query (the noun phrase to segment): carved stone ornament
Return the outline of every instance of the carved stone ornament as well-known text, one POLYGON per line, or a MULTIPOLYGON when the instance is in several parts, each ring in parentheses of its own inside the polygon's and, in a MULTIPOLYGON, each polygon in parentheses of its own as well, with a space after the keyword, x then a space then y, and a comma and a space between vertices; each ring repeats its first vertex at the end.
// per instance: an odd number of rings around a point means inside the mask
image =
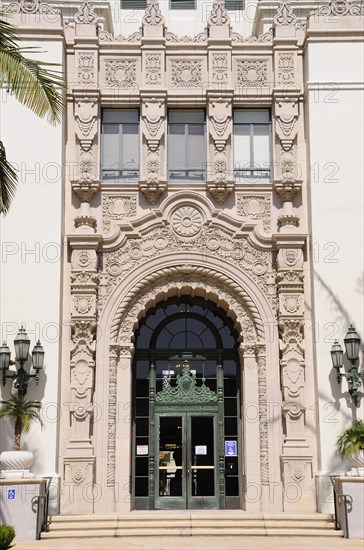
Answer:
POLYGON ((221 152, 225 149, 227 141, 231 137, 232 124, 231 99, 221 98, 222 97, 210 100, 209 109, 210 133, 214 142, 216 149, 221 152))
POLYGON ((158 0, 148 0, 148 2, 146 10, 142 20, 142 26, 149 25, 151 26, 164 25, 164 18, 160 9, 158 0))
POLYGON ((208 27, 213 26, 217 26, 230 25, 230 19, 228 15, 227 11, 225 7, 225 0, 214 0, 211 13, 208 19, 208 27))
POLYGON ((129 36, 126 37, 122 35, 117 35, 115 36, 105 30, 101 29, 100 29, 98 34, 100 42, 119 42, 117 43, 124 42, 128 43, 133 42, 140 42, 142 38, 142 34, 138 31, 129 36))
POLYGON ((30 14, 35 14, 37 13, 47 15, 55 15, 60 18, 60 11, 52 6, 39 0, 19 0, 19 2, 14 2, 7 4, 1 4, 1 11, 4 13, 15 14, 19 13, 30 14))
POLYGON ((333 15, 334 16, 359 15, 364 15, 364 5, 362 4, 353 3, 349 0, 333 0, 327 4, 320 7, 317 10, 310 12, 309 16, 321 16, 325 17, 333 15))
POLYGON ((110 225, 111 221, 119 221, 125 218, 135 216, 136 214, 136 194, 126 194, 104 193, 102 199, 103 225, 104 231, 107 232, 110 230, 110 225))
POLYGON ((105 81, 107 87, 115 87, 123 89, 130 88, 134 88, 136 85, 136 61, 124 60, 109 60, 105 62, 105 81))
MULTIPOLYGON (((291 98, 286 97, 277 101, 276 108, 276 132, 280 140, 282 148, 286 153, 293 148, 293 143, 297 135, 297 130, 296 123, 298 119, 298 105, 296 100, 291 98)), ((282 154, 282 160, 284 157, 282 154)))
POLYGON ((165 34, 165 39, 167 43, 178 43, 176 42, 185 43, 207 43, 208 37, 207 33, 206 32, 202 32, 197 35, 193 37, 186 35, 182 36, 178 36, 175 34, 171 32, 167 31, 165 34))
POLYGON ((142 124, 143 137, 147 145, 146 151, 147 155, 146 162, 146 179, 140 182, 139 187, 150 203, 155 204, 166 189, 166 183, 162 179, 161 168, 162 164, 161 159, 161 141, 164 135, 165 127, 165 103, 164 99, 158 98, 151 98, 142 102, 142 124))
POLYGON ((284 85, 294 83, 295 79, 295 70, 294 63, 295 57, 293 53, 278 53, 278 83, 284 85))
POLYGON ((293 13, 292 5, 285 1, 283 1, 279 6, 276 14, 274 17, 274 21, 275 25, 280 26, 294 25, 297 20, 297 16, 293 13))
POLYGON ((257 36, 252 35, 248 37, 245 37, 236 32, 232 32, 231 35, 231 39, 233 44, 248 43, 269 43, 273 41, 273 35, 272 31, 269 31, 261 35, 257 36))
POLYGON ((216 54, 212 54, 212 80, 214 84, 228 84, 228 55, 225 53, 218 53, 216 54))
POLYGON ((202 86, 202 61, 183 61, 171 61, 171 88, 194 88, 202 86))
POLYGON ((200 230, 202 226, 202 217, 200 213, 196 208, 188 206, 177 208, 172 217, 172 225, 175 232, 183 237, 189 237, 197 234, 200 230))
POLYGON ((270 194, 259 194, 237 193, 237 214, 251 220, 263 220, 263 230, 266 232, 270 232, 271 215, 271 198, 270 194))
POLYGON ((298 268, 303 269, 303 253, 301 249, 295 248, 289 248, 287 249, 283 249, 279 250, 278 257, 278 266, 281 270, 281 268, 293 268, 297 269, 298 268))
POLYGON ((154 152, 157 151, 164 133, 165 109, 165 103, 163 99, 156 98, 153 98, 143 101, 142 108, 143 131, 149 150, 154 152))
POLYGON ((78 24, 94 24, 99 19, 94 11, 94 7, 92 2, 85 1, 81 5, 78 12, 77 11, 74 17, 74 21, 78 24))
POLYGON ((150 54, 146 54, 146 66, 145 70, 146 72, 145 81, 147 85, 161 85, 162 79, 161 67, 162 65, 162 57, 160 53, 153 54, 149 53, 150 54))
POLYGON ((209 177, 207 184, 208 190, 219 204, 223 203, 231 193, 234 187, 234 183, 228 180, 228 170, 227 143, 231 136, 232 126, 231 99, 221 98, 212 98, 209 103, 209 131, 213 145, 211 149, 212 160, 209 177))
POLYGON ((262 87, 266 86, 268 82, 267 78, 268 72, 268 61, 248 61, 238 60, 237 65, 237 83, 242 86, 247 87, 262 87))
POLYGON ((95 56, 94 52, 78 52, 78 82, 81 84, 87 84, 94 83, 96 78, 95 71, 95 56))

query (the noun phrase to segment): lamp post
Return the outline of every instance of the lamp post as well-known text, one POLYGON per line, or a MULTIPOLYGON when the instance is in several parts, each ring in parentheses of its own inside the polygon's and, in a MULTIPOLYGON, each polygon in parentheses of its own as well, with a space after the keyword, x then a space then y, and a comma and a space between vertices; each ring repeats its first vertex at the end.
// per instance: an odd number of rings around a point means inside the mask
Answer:
POLYGON ((330 352, 331 354, 333 369, 336 369, 336 378, 339 385, 343 377, 345 377, 347 381, 349 394, 350 394, 355 405, 359 406, 359 389, 364 379, 364 371, 360 372, 356 364, 359 359, 360 344, 361 340, 354 327, 350 325, 344 340, 346 355, 352 366, 347 372, 341 372, 340 370, 343 365, 343 350, 338 340, 335 340, 330 352))
POLYGON ((24 368, 24 365, 27 360, 30 346, 30 340, 23 326, 19 330, 19 331, 14 341, 15 355, 16 362, 20 365, 17 371, 9 371, 10 359, 10 350, 5 340, 0 348, 0 370, 2 374, 2 384, 5 385, 7 379, 11 379, 14 381, 14 385, 18 392, 19 397, 24 397, 27 392, 28 384, 30 379, 34 378, 37 385, 39 382, 39 372, 43 367, 45 353, 39 339, 32 351, 32 365, 35 372, 31 374, 24 368))

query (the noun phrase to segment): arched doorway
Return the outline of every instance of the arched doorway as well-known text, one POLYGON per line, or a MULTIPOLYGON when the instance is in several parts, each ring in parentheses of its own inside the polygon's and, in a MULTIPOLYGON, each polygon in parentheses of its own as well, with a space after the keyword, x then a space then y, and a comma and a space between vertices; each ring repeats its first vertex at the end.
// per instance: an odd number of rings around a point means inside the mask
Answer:
POLYGON ((211 301, 201 298, 182 295, 159 303, 148 311, 140 323, 135 336, 135 350, 133 366, 133 432, 132 445, 133 507, 140 509, 236 508, 240 507, 242 460, 240 413, 240 372, 238 356, 238 335, 231 320, 224 311, 211 301))

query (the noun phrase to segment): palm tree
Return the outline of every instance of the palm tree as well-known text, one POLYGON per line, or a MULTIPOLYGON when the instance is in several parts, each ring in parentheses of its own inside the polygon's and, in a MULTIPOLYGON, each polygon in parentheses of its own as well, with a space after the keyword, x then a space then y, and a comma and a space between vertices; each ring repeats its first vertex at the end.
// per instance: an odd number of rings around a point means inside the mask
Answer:
POLYGON ((43 429, 44 423, 40 413, 41 403, 37 401, 28 400, 23 397, 20 397, 16 395, 12 395, 10 399, 2 402, 2 407, 0 410, 0 418, 9 418, 14 424, 14 451, 20 451, 21 436, 23 432, 28 433, 33 422, 38 421, 43 429))
MULTIPOLYGON (((1 18, 4 14, 0 13, 0 87, 6 86, 8 93, 12 94, 22 104, 29 108, 37 115, 43 119, 47 114, 50 123, 55 124, 60 122, 64 106, 64 97, 62 91, 65 85, 62 73, 46 68, 51 66, 55 67, 60 65, 41 62, 25 57, 23 53, 30 53, 30 49, 20 48, 16 42, 17 36, 15 28, 9 23, 1 18)), ((0 213, 7 214, 16 189, 17 179, 16 172, 7 159, 5 149, 0 140, 0 213)))

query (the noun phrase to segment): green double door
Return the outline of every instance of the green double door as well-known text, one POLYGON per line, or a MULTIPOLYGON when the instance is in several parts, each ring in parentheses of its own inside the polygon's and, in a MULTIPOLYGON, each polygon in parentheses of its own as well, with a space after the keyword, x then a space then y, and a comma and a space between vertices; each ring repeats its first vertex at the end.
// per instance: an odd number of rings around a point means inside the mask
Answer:
POLYGON ((157 412, 155 416, 155 471, 156 475, 155 484, 155 509, 183 509, 220 508, 219 503, 218 432, 218 412, 191 412, 173 411, 173 406, 169 405, 168 412, 157 412))

